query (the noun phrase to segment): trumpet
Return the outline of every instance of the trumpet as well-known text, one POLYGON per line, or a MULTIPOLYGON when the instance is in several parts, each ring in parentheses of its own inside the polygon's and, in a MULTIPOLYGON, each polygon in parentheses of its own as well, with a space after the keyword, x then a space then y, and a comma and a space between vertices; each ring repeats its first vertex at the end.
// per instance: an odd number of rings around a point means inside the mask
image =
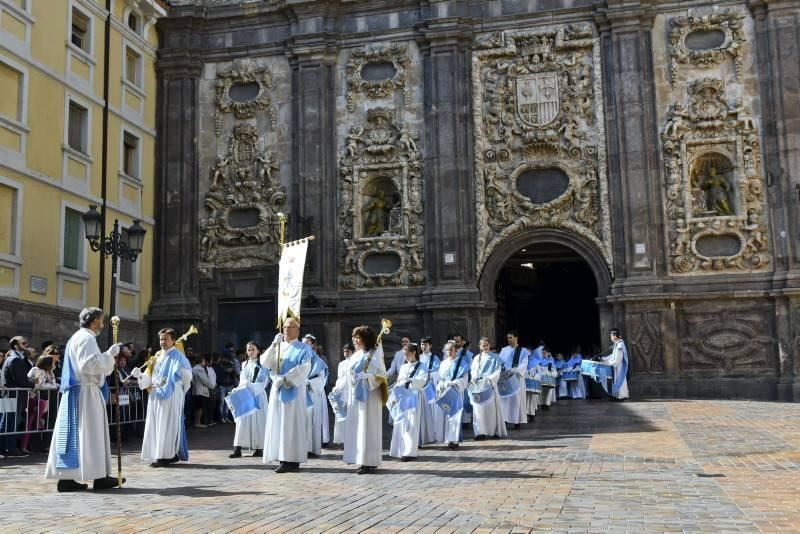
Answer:
MULTIPOLYGON (((140 368, 144 373, 152 376, 152 371, 158 356, 162 354, 163 350, 158 350, 155 354, 151 355, 145 363, 140 368)), ((188 331, 176 340, 175 344, 181 352, 184 352, 183 342, 187 340, 190 335, 197 334, 198 332, 197 328, 193 325, 191 325, 188 331)))

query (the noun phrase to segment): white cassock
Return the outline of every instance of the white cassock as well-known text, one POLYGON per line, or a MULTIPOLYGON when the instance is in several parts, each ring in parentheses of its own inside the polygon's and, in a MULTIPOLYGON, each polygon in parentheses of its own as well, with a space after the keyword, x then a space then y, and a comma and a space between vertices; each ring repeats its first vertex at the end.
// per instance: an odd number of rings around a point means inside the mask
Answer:
POLYGON ((420 426, 425 398, 422 390, 427 382, 427 371, 422 362, 412 378, 411 376, 418 362, 407 362, 400 368, 396 387, 405 387, 407 383, 409 389, 416 392, 417 398, 416 409, 408 410, 402 420, 394 423, 390 448, 390 455, 395 458, 410 457, 416 457, 418 453, 420 426))
POLYGON ((178 455, 184 430, 183 416, 184 412, 185 396, 191 385, 193 375, 188 361, 183 353, 174 346, 170 350, 160 352, 153 367, 152 376, 145 374, 139 375, 138 381, 140 389, 144 390, 151 386, 148 402, 141 456, 142 460, 153 462, 160 459, 171 459, 178 455), (170 367, 179 370, 163 381, 158 378, 168 373, 170 367), (158 398, 161 394, 165 398, 158 398))
POLYGON ((265 434, 265 440, 263 462, 268 463, 273 461, 302 463, 307 461, 308 444, 307 430, 306 384, 308 374, 311 368, 311 349, 307 344, 295 340, 290 342, 273 343, 260 357, 261 364, 269 369, 272 377, 272 382, 265 434), (297 390, 292 400, 282 400, 280 391, 284 381, 288 381, 297 390), (280 345, 282 374, 278 372, 278 349, 280 345))
MULTIPOLYGON (((69 364, 74 375, 72 382, 77 386, 69 394, 78 394, 77 449, 78 466, 74 468, 58 467, 58 441, 66 438, 66 420, 72 415, 65 399, 59 407, 51 442, 45 474, 45 479, 83 480, 88 481, 106 477, 111 474, 111 462, 110 445, 106 405, 101 389, 106 379, 114 370, 114 356, 108 352, 101 353, 92 330, 82 327, 68 341, 64 354, 70 361, 64 363, 64 369, 69 364)), ((66 379, 62 373, 62 381, 66 379)))
MULTIPOLYGON (((548 406, 556 402, 555 393, 557 388, 553 387, 543 387, 539 402, 543 405, 548 406)), ((540 365, 541 375, 546 375, 554 377, 557 375, 557 370, 549 368, 547 360, 543 360, 540 365)))
POLYGON ((329 443, 330 439, 329 421, 328 414, 328 401, 325 391, 328 375, 328 370, 326 366, 322 365, 318 365, 310 371, 314 376, 308 378, 307 387, 313 400, 313 405, 308 407, 307 422, 308 452, 319 455, 321 452, 321 447, 322 443, 329 443))
POLYGON ((627 382, 628 356, 626 347, 624 341, 621 339, 615 343, 611 354, 603 358, 605 362, 613 366, 614 370, 614 388, 618 390, 616 394, 612 391, 612 395, 619 399, 625 399, 629 398, 629 392, 627 382))
POLYGON ((491 383, 493 392, 491 399, 481 404, 473 403, 473 430, 475 436, 483 435, 488 436, 507 437, 507 430, 497 389, 497 384, 502 368, 496 353, 482 353, 472 359, 471 374, 473 381, 480 379, 487 380, 491 383), (486 362, 491 359, 495 362, 486 362))
MULTIPOLYGON (((526 392, 526 411, 528 415, 535 416, 538 406, 541 393, 526 392)), ((538 364, 530 366, 527 370, 527 378, 541 381, 541 370, 538 364)))
MULTIPOLYGON (((339 362, 337 370, 337 380, 333 390, 341 390, 348 386, 349 382, 347 378, 350 368, 351 359, 345 359, 339 362)), ((346 418, 341 418, 335 417, 335 420, 333 434, 333 443, 338 444, 343 444, 346 418)), ((349 393, 345 392, 344 397, 349 399, 349 393)))
POLYGON ((506 423, 516 424, 527 423, 527 412, 525 379, 527 368, 528 358, 530 353, 525 347, 521 348, 520 355, 516 366, 513 365, 515 348, 508 345, 501 350, 499 357, 504 369, 514 371, 514 379, 519 382, 519 388, 516 395, 512 395, 501 399, 501 404, 506 423))
POLYGON ((351 369, 347 377, 348 383, 347 388, 349 393, 346 422, 343 459, 345 463, 373 467, 380 466, 382 458, 382 415, 383 403, 380 390, 380 382, 376 377, 385 377, 385 369, 382 346, 380 344, 374 351, 373 356, 364 370, 367 356, 361 349, 351 356, 351 369), (368 377, 363 379, 366 395, 364 400, 357 400, 358 373, 366 372, 368 377))
POLYGON ((572 399, 584 399, 586 396, 586 389, 585 378, 580 372, 582 357, 579 355, 573 355, 568 362, 568 369, 579 371, 578 380, 569 382, 569 393, 572 399))
MULTIPOLYGON (((423 398, 423 408, 421 416, 420 429, 420 444, 424 444, 439 442, 444 438, 438 435, 437 429, 443 428, 443 422, 444 414, 435 402, 429 403, 423 398)), ((425 368, 428 379, 432 384, 435 390, 439 380, 439 371, 440 362, 437 357, 430 353, 424 353, 420 355, 420 360, 425 368)))
POLYGON ((263 448, 268 408, 268 400, 266 391, 269 381, 269 373, 268 369, 261 367, 258 361, 253 359, 248 359, 241 370, 239 384, 237 389, 249 388, 260 401, 261 407, 254 412, 236 422, 234 441, 234 447, 241 447, 253 450, 262 450, 263 448))
POLYGON ((563 379, 563 371, 568 369, 565 363, 560 370, 561 378, 558 382, 557 393, 557 398, 569 398, 568 387, 569 383, 563 379))
MULTIPOLYGON (((457 356, 455 359, 446 358, 442 361, 439 371, 440 380, 437 386, 437 397, 449 387, 455 388, 462 396, 468 384, 467 364, 462 360, 461 364, 463 369, 459 376, 458 370, 455 373, 455 378, 450 378, 454 376, 453 369, 459 360, 457 356)), ((437 433, 441 438, 440 442, 445 443, 457 443, 462 441, 461 425, 462 423, 462 409, 448 416, 438 408, 442 415, 442 425, 437 433)))

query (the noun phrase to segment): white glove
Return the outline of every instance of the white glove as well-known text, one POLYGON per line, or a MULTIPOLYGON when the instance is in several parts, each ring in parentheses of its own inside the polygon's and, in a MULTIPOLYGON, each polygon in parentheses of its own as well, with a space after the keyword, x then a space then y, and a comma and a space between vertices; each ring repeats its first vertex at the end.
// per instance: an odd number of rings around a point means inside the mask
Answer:
POLYGON ((131 376, 137 379, 137 380, 142 376, 142 372, 140 368, 139 367, 135 367, 131 372, 131 376))
POLYGON ((279 389, 284 385, 285 379, 283 376, 279 376, 274 379, 274 384, 277 389, 279 389))
POLYGON ((358 373, 357 377, 359 380, 368 379, 371 375, 371 373, 361 372, 359 373, 358 373))
POLYGON ((407 379, 397 380, 397 385, 402 387, 403 386, 404 386, 410 382, 411 381, 407 379))
POLYGON ((284 337, 282 333, 278 333, 274 338, 272 345, 273 343, 273 345, 278 344, 279 344, 284 341, 284 337))
POLYGON ((111 357, 115 357, 119 354, 120 350, 120 345, 118 344, 112 344, 114 345, 110 346, 107 352, 111 357))

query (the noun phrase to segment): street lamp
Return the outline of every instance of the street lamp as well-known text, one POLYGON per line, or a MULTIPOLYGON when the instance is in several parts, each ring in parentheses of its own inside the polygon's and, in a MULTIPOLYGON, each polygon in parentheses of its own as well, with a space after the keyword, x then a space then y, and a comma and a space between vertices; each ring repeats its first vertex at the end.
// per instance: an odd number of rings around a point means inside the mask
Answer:
MULTIPOLYGON (((110 303, 110 316, 115 316, 116 300, 117 270, 118 258, 120 257, 131 262, 135 262, 142 250, 146 230, 139 224, 139 220, 134 220, 132 225, 128 230, 128 242, 123 241, 119 228, 119 221, 115 219, 113 229, 108 237, 101 237, 102 218, 95 205, 90 205, 88 211, 82 215, 86 238, 89 242, 92 250, 96 252, 102 250, 103 254, 112 256, 112 273, 110 303)), ((109 345, 112 344, 112 332, 109 328, 109 345)), ((99 283, 104 284, 103 279, 99 283)))

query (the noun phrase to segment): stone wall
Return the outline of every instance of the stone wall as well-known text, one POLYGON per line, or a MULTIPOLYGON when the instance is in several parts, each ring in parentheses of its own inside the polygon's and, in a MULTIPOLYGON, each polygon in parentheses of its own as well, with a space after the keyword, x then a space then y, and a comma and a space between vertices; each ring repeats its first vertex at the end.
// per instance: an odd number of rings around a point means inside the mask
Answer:
POLYGON ((794 398, 800 391, 794 380, 799 346, 797 201, 800 65, 796 62, 798 8, 792 2, 661 2, 501 0, 464 1, 174 0, 168 17, 159 21, 163 44, 159 60, 158 262, 149 327, 201 325, 201 344, 214 346, 219 303, 276 298, 278 212, 289 214, 288 238, 314 234, 305 281, 304 328, 321 334, 330 350, 348 340, 352 325, 393 318, 393 337, 463 331, 471 339, 495 333, 495 283, 502 265, 520 248, 536 242, 563 243, 584 258, 596 275, 601 328, 622 325, 631 353, 634 395, 794 398))

